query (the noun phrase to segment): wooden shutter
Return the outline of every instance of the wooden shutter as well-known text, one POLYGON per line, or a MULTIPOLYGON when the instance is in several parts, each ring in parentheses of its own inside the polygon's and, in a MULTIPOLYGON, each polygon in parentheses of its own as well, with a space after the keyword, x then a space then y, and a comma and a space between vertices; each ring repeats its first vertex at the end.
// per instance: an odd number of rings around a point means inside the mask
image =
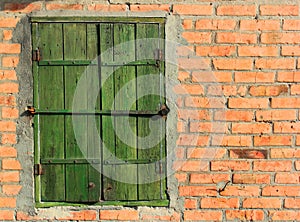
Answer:
MULTIPOLYGON (((36 110, 35 121, 35 164, 42 164, 43 174, 36 177, 37 193, 37 202, 97 202, 101 200, 123 200, 130 201, 166 199, 166 183, 164 166, 154 163, 166 156, 165 139, 151 149, 141 149, 135 138, 127 136, 133 146, 128 146, 119 139, 115 132, 114 127, 126 135, 127 129, 123 128, 126 117, 119 115, 86 115, 87 124, 95 119, 99 128, 102 145, 96 149, 90 144, 97 144, 98 135, 89 130, 82 132, 81 137, 86 155, 83 155, 78 145, 73 131, 71 111, 74 93, 79 79, 87 76, 86 67, 100 54, 121 43, 132 41, 123 48, 112 50, 104 56, 100 56, 98 63, 94 66, 99 75, 99 85, 102 80, 106 80, 99 94, 99 101, 94 109, 101 110, 113 110, 122 111, 129 98, 138 98, 145 87, 153 87, 153 91, 157 91, 157 95, 148 95, 137 100, 130 109, 133 111, 158 110, 159 105, 164 103, 164 91, 158 81, 146 82, 127 89, 127 93, 122 97, 122 103, 116 105, 112 108, 114 97, 119 89, 135 78, 149 74, 163 75, 164 69, 163 61, 157 64, 143 63, 124 65, 124 61, 138 61, 150 54, 154 56, 155 51, 164 49, 160 42, 154 43, 150 46, 136 45, 134 40, 145 38, 161 38, 165 35, 163 25, 159 23, 139 22, 124 23, 120 22, 76 23, 32 23, 33 49, 40 49, 42 60, 33 64, 34 77, 34 105, 36 110), (157 171, 160 176, 161 180, 146 184, 138 184, 157 171), (137 183, 132 184, 124 183, 113 179, 116 175, 122 182, 122 178, 130 178, 137 183), (86 159, 92 159, 105 174, 101 175, 86 159), (127 162, 122 164, 115 162, 112 155, 127 162), (101 148, 105 145, 107 150, 101 148)), ((129 119, 131 129, 139 136, 146 136, 149 132, 149 121, 153 121, 149 117, 134 115, 129 119)), ((83 92, 86 104, 90 102, 89 94, 83 92)))

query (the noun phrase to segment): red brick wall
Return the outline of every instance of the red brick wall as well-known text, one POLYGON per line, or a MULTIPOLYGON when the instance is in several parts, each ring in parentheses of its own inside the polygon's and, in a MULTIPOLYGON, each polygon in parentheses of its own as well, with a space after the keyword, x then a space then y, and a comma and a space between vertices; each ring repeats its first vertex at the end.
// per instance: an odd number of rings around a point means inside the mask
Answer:
POLYGON ((216 221, 243 220, 265 221, 276 220, 300 220, 300 125, 299 121, 300 95, 300 58, 300 27, 299 6, 297 2, 291 3, 267 1, 263 3, 256 1, 237 2, 231 1, 202 2, 196 5, 180 4, 130 4, 72 4, 37 1, 31 4, 6 3, 0 15, 0 163, 0 220, 39 220, 43 219, 74 220, 159 220, 163 221, 198 220, 212 220, 216 221), (158 209, 138 208, 103 209, 99 208, 78 209, 58 208, 53 214, 53 208, 36 210, 36 215, 16 210, 20 189, 27 189, 20 180, 22 165, 18 160, 18 153, 16 149, 19 112, 16 99, 22 83, 18 81, 18 74, 15 70, 19 65, 22 42, 16 42, 13 38, 16 26, 22 17, 32 12, 42 11, 46 12, 54 10, 113 12, 133 11, 142 13, 157 10, 178 16, 182 23, 180 31, 182 39, 187 42, 187 48, 178 48, 179 59, 178 78, 183 88, 174 91, 178 94, 178 121, 177 160, 173 166, 180 166, 175 175, 170 175, 178 179, 178 199, 184 202, 175 209, 156 208, 158 209), (226 180, 230 181, 222 191, 222 185, 226 180))

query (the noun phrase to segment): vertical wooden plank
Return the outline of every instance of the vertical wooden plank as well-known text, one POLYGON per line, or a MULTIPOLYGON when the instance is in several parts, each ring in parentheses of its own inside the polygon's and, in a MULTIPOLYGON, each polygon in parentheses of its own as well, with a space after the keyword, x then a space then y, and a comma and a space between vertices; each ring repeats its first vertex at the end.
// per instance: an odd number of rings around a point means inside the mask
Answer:
MULTIPOLYGON (((136 146, 132 147, 128 144, 136 144, 135 138, 131 136, 128 132, 130 130, 136 133, 136 117, 125 117, 121 116, 115 118, 115 126, 116 132, 123 135, 116 135, 116 157, 122 160, 136 159, 137 155, 136 146), (124 127, 126 121, 129 121, 130 129, 124 127), (126 139, 123 142, 119 137, 126 139)), ((114 51, 114 61, 118 63, 135 61, 135 24, 114 24, 114 45, 118 49, 114 51), (119 47, 118 44, 122 44, 119 47)), ((120 67, 117 67, 114 73, 115 95, 124 87, 126 87, 126 93, 120 94, 119 103, 115 103, 115 110, 125 110, 125 107, 132 107, 136 110, 135 104, 127 104, 131 99, 136 97, 136 87, 129 86, 128 82, 135 79, 136 75, 135 67, 129 66, 124 66, 120 67)), ((121 181, 131 180, 133 184, 117 182, 115 193, 118 200, 137 200, 137 165, 135 164, 116 165, 116 171, 121 181)))
MULTIPOLYGON (((101 147, 100 140, 100 131, 96 132, 94 128, 92 128, 94 121, 96 122, 96 126, 99 131, 100 129, 101 121, 101 117, 97 115, 87 115, 87 158, 101 160, 101 159, 100 152, 101 147)), ((90 66, 86 69, 85 73, 87 80, 88 89, 87 94, 87 110, 100 110, 100 94, 99 94, 95 105, 94 95, 96 91, 98 92, 100 82, 98 70, 98 66, 90 66)), ((99 201, 100 194, 101 188, 101 162, 100 160, 100 164, 92 164, 88 166, 88 183, 93 183, 94 185, 89 187, 88 192, 89 190, 89 202, 94 202, 99 201)), ((86 59, 91 60, 98 61, 98 47, 99 39, 98 24, 86 24, 87 48, 86 59)))
MULTIPOLYGON (((155 164, 140 164, 138 169, 139 191, 139 200, 147 200, 160 199, 160 181, 158 180, 160 176, 156 168, 155 164), (153 181, 152 183, 148 183, 149 181, 153 181)), ((143 39, 143 44, 138 44, 137 55, 137 60, 146 59, 151 59, 155 52, 159 47, 158 39, 159 37, 159 28, 158 24, 137 24, 137 39, 143 39), (155 38, 158 40, 147 40, 147 38, 155 38)), ((148 81, 139 81, 137 87, 137 96, 140 97, 146 87, 154 94, 139 98, 138 103, 138 110, 157 110, 160 102, 160 89, 159 78, 153 79, 152 77, 150 85, 148 81)), ((160 154, 161 142, 159 138, 160 132, 150 132, 149 125, 149 121, 154 121, 150 118, 138 117, 138 136, 142 138, 145 137, 151 133, 157 133, 157 145, 146 150, 143 144, 138 144, 138 159, 160 159, 160 154)), ((159 68, 154 66, 141 66, 137 68, 137 74, 138 78, 144 76, 151 74, 155 74, 159 76, 159 68)))
MULTIPOLYGON (((89 198, 88 189, 88 164, 66 164, 66 201, 71 202, 87 202, 89 198)), ((86 59, 86 24, 74 23, 67 23, 63 25, 64 37, 64 60, 75 60, 86 59)), ((75 138, 72 121, 72 116, 65 116, 66 147, 65 150, 67 160, 69 158, 80 159, 85 158, 85 154, 87 154, 87 120, 86 116, 82 116, 83 124, 82 130, 78 133, 77 138, 75 138), (81 143, 80 148, 76 139, 80 139, 81 143)), ((65 109, 72 109, 73 96, 78 82, 82 78, 86 78, 85 67, 69 66, 64 67, 65 97, 65 109)), ((82 109, 86 109, 87 105, 87 94, 84 90, 81 95, 82 102, 78 108, 82 109)))
MULTIPOLYGON (((116 200, 115 193, 116 182, 112 179, 115 174, 115 166, 104 164, 109 160, 114 158, 116 152, 115 145, 114 123, 114 119, 110 116, 102 116, 102 136, 103 150, 102 154, 103 162, 103 172, 102 195, 102 199, 107 200, 116 200)), ((114 82, 113 67, 101 67, 101 108, 104 110, 109 110, 114 109, 113 105, 114 93, 114 82)), ((101 63, 109 62, 113 62, 113 53, 112 49, 113 45, 113 24, 105 23, 101 23, 99 27, 100 38, 101 58, 101 63)))
MULTIPOLYGON (((59 67, 39 67, 38 80, 39 83, 38 90, 39 99, 37 108, 46 110, 49 109, 63 109, 64 105, 63 88, 63 70, 59 67)), ((40 142, 39 140, 40 152, 40 159, 49 158, 64 158, 64 119, 62 116, 52 115, 50 116, 40 116, 39 119, 40 142)), ((62 59, 62 24, 39 24, 39 28, 36 34, 37 38, 37 47, 39 47, 43 53, 43 59, 62 59), (52 40, 56 38, 56 42, 52 40)), ((45 166, 45 174, 41 176, 41 201, 65 201, 65 182, 64 165, 53 165, 49 167, 45 166)))

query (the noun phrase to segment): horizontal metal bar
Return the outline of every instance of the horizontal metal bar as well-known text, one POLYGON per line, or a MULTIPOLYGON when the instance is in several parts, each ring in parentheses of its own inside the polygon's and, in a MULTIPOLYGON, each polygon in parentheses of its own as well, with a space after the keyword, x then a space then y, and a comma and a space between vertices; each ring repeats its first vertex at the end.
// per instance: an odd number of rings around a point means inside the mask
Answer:
POLYGON ((151 116, 158 115, 158 111, 148 110, 102 110, 96 110, 92 111, 86 110, 79 111, 67 110, 47 110, 35 109, 34 114, 41 115, 41 114, 48 115, 57 115, 61 114, 78 115, 103 115, 120 116, 124 116, 133 115, 131 116, 138 115, 144 115, 151 116))
POLYGON ((40 160, 41 164, 91 164, 89 163, 96 164, 100 164, 100 159, 66 159, 48 158, 46 159, 42 159, 40 160))
POLYGON ((59 60, 49 61, 45 60, 47 61, 39 61, 38 64, 40 66, 84 66, 93 65, 97 65, 97 61, 83 60, 59 60))
MULTIPOLYGON (((95 60, 55 60, 51 61, 46 60, 42 61, 39 61, 38 64, 40 66, 82 66, 97 65, 97 61, 95 60)), ((117 62, 105 62, 101 63, 101 66, 145 66, 149 65, 153 66, 157 66, 158 62, 155 60, 142 60, 138 61, 134 61, 126 63, 127 62, 121 62, 123 63, 117 62)))
POLYGON ((154 159, 135 159, 133 160, 122 160, 118 161, 114 160, 105 160, 103 161, 103 165, 118 165, 135 164, 147 164, 154 163, 160 160, 154 159))

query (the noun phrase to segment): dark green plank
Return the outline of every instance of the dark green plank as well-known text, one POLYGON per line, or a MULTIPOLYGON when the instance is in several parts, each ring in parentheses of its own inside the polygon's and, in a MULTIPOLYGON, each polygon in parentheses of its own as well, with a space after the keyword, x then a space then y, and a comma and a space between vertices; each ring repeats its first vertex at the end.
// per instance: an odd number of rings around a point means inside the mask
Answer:
MULTIPOLYGON (((88 191, 88 169, 87 165, 66 164, 66 201, 71 202, 84 202, 88 201, 89 192, 88 191)), ((73 24, 63 24, 64 44, 64 59, 68 60, 71 59, 86 59, 86 25, 73 23, 73 24)), ((78 117, 82 122, 83 126, 75 132, 78 132, 75 138, 73 127, 72 116, 65 116, 66 148, 65 149, 66 158, 84 158, 87 153, 87 116, 82 116, 78 117)), ((65 95, 65 109, 72 109, 74 95, 78 82, 86 78, 85 67, 75 67, 65 66, 64 69, 65 95)), ((87 105, 87 98, 86 87, 83 87, 83 91, 80 95, 81 102, 77 108, 82 109, 86 109, 87 105)))
POLYGON ((148 23, 164 23, 166 20, 166 18, 160 17, 110 17, 90 16, 79 16, 75 17, 69 16, 60 16, 58 17, 31 17, 31 22, 46 22, 50 23, 57 22, 72 22, 70 23, 77 22, 98 22, 105 23, 109 22, 130 23, 135 23, 139 22, 143 23, 147 22, 148 23))
MULTIPOLYGON (((103 148, 102 155, 103 161, 114 158, 116 151, 115 143, 114 126, 114 119, 109 116, 102 116, 102 136, 103 148)), ((106 109, 110 110, 114 109, 113 104, 114 88, 114 84, 113 67, 101 67, 101 103, 102 109, 106 109)), ((113 62, 113 24, 100 24, 99 30, 100 34, 101 56, 101 62, 113 62)), ((115 166, 111 165, 103 166, 103 177, 102 192, 103 194, 102 199, 107 200, 116 200, 115 192, 116 182, 111 178, 115 178, 115 166)))
MULTIPOLYGON (((138 166, 139 194, 139 200, 147 200, 160 199, 160 188, 161 184, 159 175, 155 164, 143 164, 138 166)), ((143 44, 138 44, 137 55, 137 59, 150 59, 155 53, 155 52, 159 47, 159 29, 158 24, 137 24, 137 39, 142 39, 143 44), (145 38, 152 38, 152 40, 148 40, 145 38)), ((147 81, 138 81, 137 90, 137 96, 142 98, 138 99, 138 110, 150 109, 148 110, 158 109, 160 101, 160 90, 159 77, 157 78, 152 78, 147 81), (145 89, 153 94, 142 97, 139 95, 142 95, 145 89)), ((157 145, 151 148, 147 149, 144 144, 138 144, 138 159, 153 158, 160 159, 160 154, 161 142, 159 138, 162 132, 151 132, 149 128, 149 122, 154 120, 150 118, 138 117, 138 137, 145 138, 151 133, 158 134, 155 141, 157 145)), ((146 77, 150 74, 159 76, 159 70, 157 67, 146 66, 142 67, 137 67, 137 77, 146 77)))

